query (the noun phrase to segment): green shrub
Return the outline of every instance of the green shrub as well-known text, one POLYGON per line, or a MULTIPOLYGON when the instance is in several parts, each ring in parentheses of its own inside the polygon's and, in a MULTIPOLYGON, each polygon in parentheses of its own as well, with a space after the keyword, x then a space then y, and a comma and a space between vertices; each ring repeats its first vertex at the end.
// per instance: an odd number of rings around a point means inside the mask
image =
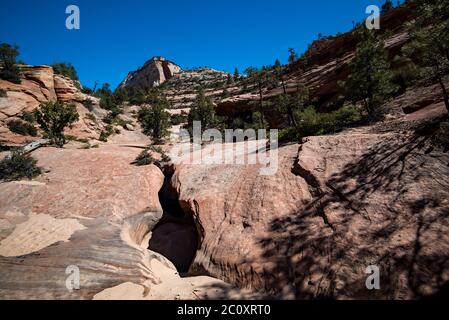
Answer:
POLYGON ((41 174, 41 169, 37 165, 37 160, 29 155, 25 154, 21 151, 13 151, 11 156, 7 157, 0 161, 0 180, 9 181, 19 180, 25 178, 31 179, 41 174))
POLYGON ((47 137, 51 140, 51 143, 62 148, 65 143, 64 128, 69 127, 79 119, 79 115, 74 104, 65 104, 59 101, 54 102, 50 101, 41 105, 40 108, 35 110, 36 119, 41 128, 45 133, 47 137))
POLYGON ((34 113, 32 112, 24 112, 21 117, 22 119, 28 123, 32 124, 36 123, 36 118, 34 113))
POLYGON ((329 113, 317 113, 312 105, 304 110, 295 114, 297 125, 297 136, 300 137, 320 135, 331 133, 335 133, 355 123, 361 119, 359 110, 353 106, 345 106, 336 111, 329 113))
POLYGON ((1 88, 0 89, 0 97, 7 97, 7 91, 1 88))
POLYGON ((104 131, 103 129, 100 134, 99 140, 103 142, 107 142, 109 137, 110 136, 114 133, 114 129, 112 125, 107 125, 104 131))
POLYGON ((149 146, 138 155, 136 159, 131 163, 138 166, 143 166, 153 164, 158 165, 156 166, 161 167, 165 164, 171 161, 170 157, 164 152, 162 148, 155 146, 149 146), (153 152, 154 153, 159 153, 161 157, 161 160, 158 160, 152 156, 152 155, 149 151, 153 152))
POLYGON ((7 123, 7 125, 10 131, 21 135, 27 136, 31 136, 36 137, 37 135, 37 130, 32 124, 25 122, 21 120, 12 120, 7 123))
POLYGON ((295 127, 287 127, 289 128, 282 129, 279 131, 278 136, 278 140, 280 143, 284 143, 293 141, 297 141, 299 140, 298 136, 298 132, 295 127))
POLYGON ((90 113, 86 114, 85 118, 95 123, 97 123, 97 119, 95 115, 93 113, 90 113))
POLYGON ((65 76, 75 81, 79 81, 77 73, 73 65, 70 63, 60 62, 62 63, 54 63, 52 66, 55 73, 61 75, 65 76))
POLYGON ((94 93, 92 89, 88 88, 90 87, 83 86, 81 90, 81 92, 85 94, 92 95, 94 93))
POLYGON ((182 113, 183 114, 178 114, 172 115, 170 121, 172 125, 179 125, 183 123, 187 122, 187 115, 182 113))
POLYGON ((83 103, 84 107, 91 112, 93 109, 93 102, 92 100, 88 98, 89 99, 84 100, 83 103))
POLYGON ((137 157, 132 164, 139 166, 143 166, 152 164, 156 162, 156 159, 152 157, 152 156, 148 151, 146 148, 145 150, 140 153, 137 157))
POLYGON ((168 135, 168 129, 170 125, 170 117, 169 113, 164 109, 168 107, 168 103, 164 101, 160 101, 151 107, 144 107, 140 110, 138 115, 138 119, 141 124, 143 129, 143 133, 151 137, 154 143, 158 143, 162 142, 164 138, 168 135))
POLYGON ((347 105, 331 113, 318 113, 312 105, 303 110, 295 113, 295 120, 297 124, 296 127, 293 126, 280 130, 279 135, 279 142, 284 143, 294 141, 299 141, 302 137, 329 134, 338 132, 348 127, 352 126, 361 120, 361 115, 359 109, 351 105, 347 105))

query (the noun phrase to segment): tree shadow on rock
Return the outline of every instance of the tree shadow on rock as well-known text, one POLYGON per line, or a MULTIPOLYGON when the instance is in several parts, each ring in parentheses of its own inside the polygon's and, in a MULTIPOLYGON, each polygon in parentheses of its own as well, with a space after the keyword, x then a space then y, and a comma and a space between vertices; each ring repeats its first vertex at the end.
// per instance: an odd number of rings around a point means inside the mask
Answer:
POLYGON ((434 295, 440 290, 447 290, 449 259, 449 169, 446 165, 449 161, 449 156, 437 148, 429 152, 429 148, 436 132, 418 133, 412 135, 400 134, 385 134, 359 158, 345 165, 343 169, 321 182, 322 187, 311 202, 306 202, 297 210, 284 217, 272 220, 268 229, 268 236, 258 240, 267 266, 264 290, 272 294, 279 294, 300 299, 396 299, 400 298, 413 299, 434 295), (380 271, 380 290, 368 290, 366 286, 367 267, 373 265, 378 266, 380 271))

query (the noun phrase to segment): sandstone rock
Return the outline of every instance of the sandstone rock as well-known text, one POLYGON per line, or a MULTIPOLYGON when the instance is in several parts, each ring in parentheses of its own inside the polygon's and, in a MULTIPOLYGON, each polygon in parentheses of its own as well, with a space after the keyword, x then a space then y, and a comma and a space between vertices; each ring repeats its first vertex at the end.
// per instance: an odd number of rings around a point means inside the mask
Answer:
POLYGON ((417 298, 437 293, 449 279, 448 266, 449 250, 449 177, 449 155, 436 150, 428 154, 427 137, 390 132, 382 134, 357 130, 333 136, 310 137, 302 145, 291 145, 280 148, 278 173, 271 176, 259 176, 257 165, 193 165, 181 164, 177 168, 170 184, 178 191, 181 207, 195 218, 202 244, 189 271, 193 274, 206 272, 225 281, 286 298, 311 298, 366 299, 417 298), (381 273, 381 290, 370 291, 365 287, 366 267, 377 264, 381 273))
POLYGON ((54 72, 52 68, 48 66, 39 66, 21 65, 20 68, 24 78, 32 82, 35 82, 39 87, 46 99, 47 100, 55 100, 56 96, 54 84, 54 72))
POLYGON ((7 299, 163 299, 200 299, 215 298, 226 295, 235 298, 253 298, 257 296, 246 290, 240 290, 220 280, 208 277, 181 278, 172 263, 162 256, 147 249, 152 230, 162 216, 162 209, 159 202, 158 193, 164 180, 162 172, 154 165, 139 167, 130 165, 141 149, 113 146, 103 146, 98 149, 83 150, 44 148, 33 153, 46 173, 32 181, 25 180, 0 184, 0 280, 0 299, 7 299), (79 288, 69 277, 78 271, 80 276, 79 288))
POLYGON ((74 81, 66 77, 59 75, 54 75, 54 83, 57 99, 64 102, 77 101, 83 101, 86 99, 86 95, 81 93, 79 89, 75 85, 74 81))
POLYGON ((125 129, 129 131, 134 131, 135 130, 133 125, 132 125, 128 123, 126 124, 125 125, 125 129))
POLYGON ((0 199, 0 219, 8 223, 0 231, 0 298, 51 298, 86 299, 107 288, 129 281, 139 284, 149 280, 155 281, 149 268, 148 251, 139 246, 141 239, 158 220, 163 213, 157 195, 163 181, 163 176, 159 169, 153 166, 139 167, 129 165, 140 150, 118 147, 86 150, 72 150, 48 148, 38 149, 33 155, 39 160, 38 164, 49 171, 33 181, 22 181, 1 184, 0 199), (65 269, 71 265, 77 266, 81 273, 81 289, 70 292, 65 285, 66 278, 65 269))
POLYGON ((141 87, 148 88, 155 87, 160 85, 169 79, 175 74, 181 71, 181 68, 172 62, 167 60, 163 57, 154 57, 148 61, 139 69, 135 71, 129 73, 125 80, 118 86, 121 88, 130 88, 132 87, 137 88, 141 87))

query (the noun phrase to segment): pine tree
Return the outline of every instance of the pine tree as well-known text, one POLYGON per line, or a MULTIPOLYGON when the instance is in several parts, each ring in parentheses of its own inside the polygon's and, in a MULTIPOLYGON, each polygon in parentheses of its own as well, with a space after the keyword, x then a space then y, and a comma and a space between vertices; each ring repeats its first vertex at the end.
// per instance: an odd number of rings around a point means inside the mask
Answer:
POLYGON ((354 102, 363 101, 367 113, 372 117, 375 113, 375 109, 381 105, 390 96, 397 91, 397 86, 392 83, 393 75, 390 69, 383 43, 382 41, 377 40, 373 32, 363 27, 359 32, 360 41, 357 46, 356 55, 350 65, 352 73, 347 83, 347 90, 350 99, 354 102))
POLYGON ((227 75, 227 79, 226 83, 227 85, 231 85, 234 81, 232 76, 229 74, 227 75))
POLYGON ((276 59, 274 64, 274 68, 281 68, 282 66, 282 65, 279 59, 276 59))
POLYGON ((409 25, 411 40, 403 49, 404 53, 416 62, 422 69, 422 74, 424 78, 437 83, 440 85, 446 109, 449 111, 449 97, 448 90, 445 85, 444 81, 449 72, 449 1, 438 1, 430 2, 421 0, 417 0, 417 19, 415 23, 409 25))
POLYGON ((161 143, 168 134, 168 129, 170 125, 170 115, 165 109, 169 107, 167 101, 161 100, 155 103, 150 107, 146 106, 140 109, 138 115, 138 119, 141 124, 143 129, 143 133, 151 137, 155 144, 161 143))
POLYGON ((193 121, 200 121, 201 125, 202 131, 209 129, 214 128, 217 123, 217 120, 215 114, 215 108, 211 98, 205 95, 203 89, 200 88, 197 93, 195 100, 192 105, 187 121, 187 130, 191 133, 193 129, 193 121))
POLYGON ((255 83, 257 86, 258 91, 259 95, 259 111, 262 117, 262 122, 266 121, 265 120, 264 103, 264 98, 263 91, 266 85, 271 81, 272 81, 270 74, 266 68, 262 68, 261 71, 254 67, 248 67, 245 71, 245 72, 251 80, 251 82, 255 83))
POLYGON ((234 81, 237 82, 239 80, 240 76, 238 69, 239 68, 235 68, 234 73, 234 81))
POLYGON ((293 48, 289 48, 288 51, 289 52, 289 56, 288 60, 289 64, 293 64, 298 58, 298 56, 293 48))

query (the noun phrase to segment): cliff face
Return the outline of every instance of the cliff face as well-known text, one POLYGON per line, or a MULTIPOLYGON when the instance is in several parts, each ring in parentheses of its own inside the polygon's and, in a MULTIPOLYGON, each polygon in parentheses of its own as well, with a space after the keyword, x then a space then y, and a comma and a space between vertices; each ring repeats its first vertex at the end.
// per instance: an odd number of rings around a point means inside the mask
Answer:
POLYGON ((70 129, 65 133, 82 138, 98 138, 100 131, 104 128, 101 119, 108 113, 99 107, 99 99, 85 94, 80 91, 79 86, 72 80, 68 78, 54 73, 53 68, 48 66, 42 66, 20 65, 21 73, 21 84, 15 84, 4 80, 0 80, 0 88, 6 92, 5 96, 0 97, 0 143, 9 146, 13 146, 39 139, 38 137, 34 137, 12 133, 8 127, 10 121, 21 119, 24 113, 31 112, 40 106, 40 104, 50 101, 60 101, 75 104, 81 119, 70 129), (90 99, 93 103, 92 110, 87 110, 83 103, 86 99, 90 99))
POLYGON ((119 88, 149 88, 156 87, 160 85, 166 81, 171 78, 177 73, 179 73, 182 69, 177 65, 172 62, 167 60, 163 57, 154 57, 146 62, 142 67, 135 71, 129 73, 125 79, 119 86, 119 88))

